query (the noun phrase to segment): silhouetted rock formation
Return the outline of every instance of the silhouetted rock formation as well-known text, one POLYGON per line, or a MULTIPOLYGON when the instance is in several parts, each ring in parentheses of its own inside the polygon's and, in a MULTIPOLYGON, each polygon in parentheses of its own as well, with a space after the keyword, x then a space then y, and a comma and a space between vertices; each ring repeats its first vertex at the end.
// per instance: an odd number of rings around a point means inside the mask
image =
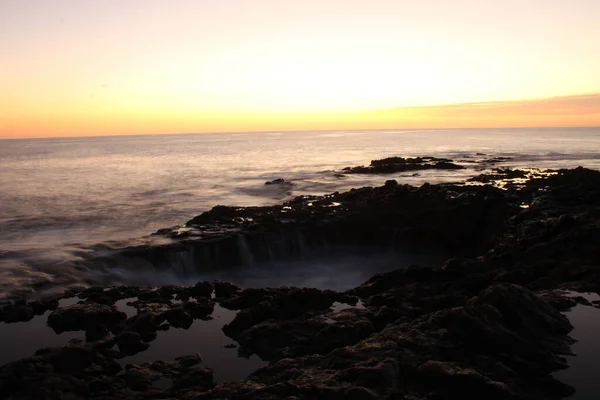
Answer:
POLYGON ((430 157, 405 158, 401 157, 390 157, 383 159, 371 161, 370 166, 347 167, 342 170, 346 173, 383 174, 411 171, 419 170, 436 169, 456 170, 466 168, 460 165, 455 164, 449 159, 430 157))

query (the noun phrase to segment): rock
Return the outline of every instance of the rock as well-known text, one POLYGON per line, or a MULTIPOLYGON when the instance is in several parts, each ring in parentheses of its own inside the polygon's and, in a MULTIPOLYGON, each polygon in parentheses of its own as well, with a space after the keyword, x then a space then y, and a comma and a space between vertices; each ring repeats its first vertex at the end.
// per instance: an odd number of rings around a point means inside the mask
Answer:
POLYGON ((149 345, 143 341, 141 337, 137 332, 126 331, 122 332, 115 337, 115 341, 118 347, 121 354, 126 355, 133 355, 148 349, 149 345))
POLYGON ((194 354, 196 355, 192 355, 181 357, 176 358, 175 360, 179 362, 182 366, 187 367, 193 366, 198 364, 202 362, 202 358, 200 354, 194 354))
POLYGON ((407 398, 421 398, 421 393, 427 393, 429 398, 471 398, 475 396, 494 399, 527 398, 538 399, 547 398, 546 385, 557 388, 557 393, 569 393, 569 388, 549 378, 546 372, 563 364, 556 356, 571 340, 557 330, 546 330, 539 321, 561 320, 561 314, 527 289, 513 285, 500 284, 489 288, 463 306, 438 311, 415 319, 390 324, 380 332, 371 335, 355 344, 317 355, 282 359, 254 373, 251 378, 252 386, 247 383, 228 383, 217 386, 204 398, 232 398, 243 393, 247 396, 269 393, 273 397, 285 398, 292 394, 300 398, 309 398, 314 391, 322 395, 340 390, 361 398, 384 398, 400 392, 407 398), (515 300, 520 306, 509 311, 504 308, 515 300), (530 325, 514 321, 522 321, 532 317, 536 322, 530 325), (309 388, 303 382, 311 382, 309 388))
POLYGON ((160 325, 167 319, 164 311, 155 311, 145 311, 134 316, 128 319, 122 324, 119 326, 120 330, 126 330, 136 332, 142 336, 146 336, 154 334, 160 329, 160 325))
POLYGON ((376 330, 366 315, 369 311, 358 309, 345 310, 338 313, 330 313, 329 309, 336 298, 352 299, 346 295, 340 295, 330 291, 320 291, 316 289, 306 289, 289 288, 279 291, 254 291, 248 293, 261 293, 263 301, 239 312, 231 323, 223 327, 224 333, 241 344, 240 352, 246 355, 257 353, 264 361, 308 354, 324 353, 345 345, 354 344, 376 330), (267 292, 271 296, 264 296, 267 292))
POLYGON ((228 298, 232 296, 237 294, 243 290, 238 286, 228 282, 218 281, 213 282, 214 288, 214 293, 216 298, 228 298))
POLYGON ((4 321, 6 323, 25 322, 33 319, 34 315, 34 310, 31 306, 21 305, 7 305, 1 310, 0 317, 0 321, 4 321))
POLYGON ((152 385, 152 381, 159 379, 160 375, 151 370, 152 369, 142 367, 137 365, 128 365, 127 370, 124 375, 123 378, 129 388, 136 391, 145 391, 149 389, 152 385))
POLYGON ((65 308, 61 308, 54 311, 48 316, 48 325, 57 333, 68 331, 85 330, 89 328, 93 328, 98 325, 103 325, 110 328, 115 326, 126 319, 126 314, 119 311, 116 307, 92 303, 79 303, 65 308))
POLYGON ((188 370, 174 380, 173 385, 174 389, 178 391, 193 389, 202 391, 206 391, 214 386, 213 379, 213 370, 208 368, 200 368, 196 367, 188 370))
POLYGON ((449 376, 456 374, 456 370, 449 363, 440 361, 433 360, 429 360, 418 366, 416 371, 419 377, 427 380, 432 379, 442 379, 449 376))
POLYGON ((109 330, 103 325, 97 325, 87 329, 85 333, 86 341, 87 342, 92 342, 100 340, 105 338, 109 334, 109 330))
POLYGON ((183 307, 186 313, 187 313, 194 319, 206 319, 213 313, 214 309, 214 302, 206 299, 199 298, 197 302, 187 302, 183 304, 183 307))
POLYGON ((376 393, 364 387, 359 386, 349 388, 345 391, 345 395, 348 399, 357 400, 376 400, 380 398, 376 393))
POLYGON ((385 174, 418 170, 437 169, 463 169, 466 167, 452 163, 452 160, 439 158, 429 157, 403 158, 401 157, 391 157, 383 159, 371 161, 371 164, 367 167, 362 166, 356 167, 348 167, 343 169, 345 173, 385 174))
POLYGON ((276 178, 278 179, 273 179, 275 180, 265 182, 265 185, 270 185, 289 186, 293 186, 293 183, 285 180, 282 178, 276 178))
POLYGON ((63 398, 86 398, 90 396, 89 387, 84 380, 99 375, 113 375, 119 372, 121 368, 118 363, 103 356, 91 349, 80 345, 71 345, 60 348, 46 349, 38 351, 35 356, 4 365, 0 369, 0 393, 7 398, 38 398, 45 399, 56 398, 56 394, 62 394, 63 398))
POLYGON ((188 329, 192 324, 194 319, 193 318, 184 306, 178 306, 170 309, 162 314, 172 327, 179 328, 188 329))
POLYGON ((42 299, 33 301, 27 304, 32 308, 35 315, 42 315, 49 310, 53 310, 57 308, 59 304, 58 300, 54 298, 47 299, 42 299))
POLYGON ((433 169, 455 170, 458 170, 465 169, 465 167, 449 162, 448 162, 441 161, 434 164, 433 169))
POLYGON ((224 327, 224 331, 235 335, 234 332, 242 331, 262 321, 269 319, 279 319, 281 320, 292 319, 312 311, 319 310, 328 310, 339 295, 332 291, 322 291, 317 289, 305 288, 288 288, 285 290, 278 291, 258 290, 251 290, 242 292, 241 296, 244 298, 252 297, 263 300, 249 308, 244 309, 238 313, 232 322, 224 327))
POLYGON ((193 286, 190 290, 190 292, 191 296, 197 299, 200 298, 210 298, 212 293, 213 293, 213 284, 209 282, 199 282, 193 286))

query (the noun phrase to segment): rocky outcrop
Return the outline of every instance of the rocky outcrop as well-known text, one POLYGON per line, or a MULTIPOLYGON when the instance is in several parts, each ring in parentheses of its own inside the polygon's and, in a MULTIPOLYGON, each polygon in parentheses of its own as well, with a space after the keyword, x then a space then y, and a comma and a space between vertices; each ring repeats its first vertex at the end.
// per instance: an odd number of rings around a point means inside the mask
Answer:
POLYGON ((196 399, 242 398, 266 399, 295 397, 299 399, 324 398, 394 398, 399 395, 413 399, 446 398, 484 398, 499 399, 528 398, 532 399, 555 398, 571 394, 573 389, 554 380, 547 373, 567 365, 557 355, 565 353, 570 342, 566 334, 571 328, 566 318, 542 299, 523 287, 501 283, 485 290, 462 306, 444 309, 412 320, 400 320, 387 325, 383 330, 351 346, 342 346, 326 354, 283 359, 254 373, 247 381, 221 384, 210 391, 196 395, 196 399))
POLYGON ((126 314, 120 311, 113 306, 109 306, 95 303, 79 303, 65 308, 61 308, 54 311, 48 316, 48 324, 55 332, 60 333, 66 331, 84 330, 101 325, 109 327, 114 327, 127 318, 126 314))
POLYGON ((0 367, 0 393, 7 398, 51 399, 63 397, 69 397, 73 399, 82 399, 91 397, 96 386, 94 381, 100 377, 112 377, 120 371, 121 367, 115 360, 105 357, 92 349, 77 345, 72 345, 61 348, 39 350, 34 357, 28 358, 0 367))
POLYGON ((54 349, 43 349, 37 352, 35 356, 0 367, 0 392, 3 398, 17 399, 146 399, 179 398, 193 391, 206 391, 214 386, 212 370, 198 367, 197 362, 190 362, 194 357, 183 358, 170 362, 159 362, 127 365, 124 372, 117 362, 98 353, 94 348, 78 345, 72 345, 54 349))
POLYGON ((347 167, 343 169, 344 173, 380 174, 384 174, 432 169, 453 170, 465 169, 465 167, 454 163, 450 159, 430 157, 405 158, 401 157, 391 157, 383 159, 371 161, 370 166, 347 167))
POLYGON ((322 196, 301 196, 277 206, 261 207, 232 207, 218 206, 188 221, 184 231, 176 227, 167 234, 177 240, 176 244, 164 246, 149 253, 154 263, 168 262, 169 254, 185 251, 191 262, 199 270, 302 257, 306 251, 322 251, 325 247, 330 251, 346 251, 350 247, 372 251, 406 251, 417 252, 421 249, 451 256, 476 254, 489 246, 503 226, 511 207, 502 190, 486 186, 470 187, 451 185, 424 185, 418 188, 390 181, 382 187, 353 189, 348 192, 322 196))
POLYGON ((241 345, 240 354, 258 354, 263 360, 272 360, 288 357, 329 351, 342 345, 355 343, 375 331, 367 317, 346 313, 330 314, 330 308, 335 301, 347 301, 356 303, 356 298, 332 291, 303 288, 282 288, 280 289, 246 289, 237 296, 222 303, 223 306, 241 309, 232 322, 223 327, 223 331, 241 345))

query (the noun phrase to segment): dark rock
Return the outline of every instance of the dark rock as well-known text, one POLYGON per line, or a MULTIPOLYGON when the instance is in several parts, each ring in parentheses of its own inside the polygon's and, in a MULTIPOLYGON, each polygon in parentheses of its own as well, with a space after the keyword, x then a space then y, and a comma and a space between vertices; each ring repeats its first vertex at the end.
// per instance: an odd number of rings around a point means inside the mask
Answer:
POLYGON ((129 388, 138 391, 144 391, 148 390, 152 386, 152 382, 160 377, 160 375, 150 369, 143 366, 133 365, 128 365, 125 373, 123 378, 129 388))
POLYGON ((63 398, 86 398, 90 396, 89 387, 85 379, 101 375, 113 375, 119 372, 121 368, 118 363, 103 356, 91 349, 78 345, 72 345, 59 348, 46 349, 36 352, 35 356, 4 365, 0 369, 0 392, 4 398, 34 399, 51 399, 56 398, 57 394, 62 394, 63 398))
POLYGON ((208 368, 200 368, 196 368, 190 369, 185 372, 174 380, 173 385, 174 389, 179 391, 192 389, 202 391, 206 391, 214 386, 213 377, 213 370, 208 368))
POLYGON ((0 319, 6 323, 25 322, 33 319, 34 315, 34 310, 31 306, 23 305, 18 305, 8 305, 4 307, 1 311, 0 315, 1 315, 0 319))
POLYGON ((220 384, 204 398, 233 398, 240 394, 260 396, 266 393, 284 398, 292 394, 300 398, 322 395, 341 389, 365 398, 383 398, 402 392, 406 398, 420 398, 421 393, 427 393, 429 398, 485 398, 498 399, 521 398, 547 398, 546 384, 557 389, 557 393, 570 393, 569 388, 551 379, 546 372, 565 365, 556 356, 570 344, 570 338, 558 332, 566 328, 561 314, 527 289, 512 285, 496 285, 484 291, 466 305, 424 315, 416 319, 391 324, 381 331, 351 346, 340 347, 327 354, 283 359, 254 373, 251 378, 251 387, 247 382, 220 384), (545 324, 556 320, 561 329, 547 330, 545 324), (528 318, 533 318, 533 323, 524 323, 528 318), (506 308, 516 304, 520 306, 510 309, 506 308), (279 382, 287 382, 282 387, 279 382))
POLYGON ((190 290, 190 292, 191 296, 197 299, 200 298, 210 298, 212 293, 213 293, 213 284, 209 282, 199 282, 193 286, 190 290))
POLYGON ((88 328, 85 333, 86 341, 87 342, 92 342, 104 339, 109 334, 109 330, 103 325, 95 325, 95 326, 88 328))
MULTIPOLYGON (((296 318, 304 314, 317 310, 327 310, 335 301, 338 294, 332 291, 321 291, 317 289, 305 288, 289 288, 286 290, 278 291, 274 296, 251 307, 243 310, 238 313, 232 322, 223 328, 226 333, 235 335, 234 332, 240 332, 262 321, 269 319, 278 319, 283 320, 296 318)), ((266 291, 248 291, 247 293, 266 293, 266 291)))
POLYGON ((291 186, 294 184, 290 182, 285 180, 282 178, 276 178, 278 179, 273 179, 275 180, 265 182, 265 185, 278 185, 291 186))
POLYGON ((344 345, 353 344, 372 333, 375 329, 370 320, 366 317, 367 311, 358 309, 348 310, 335 314, 327 314, 334 300, 343 298, 352 301, 352 297, 329 291, 320 291, 316 289, 307 289, 288 288, 277 291, 257 290, 245 292, 259 294, 262 301, 239 312, 231 323, 224 326, 222 331, 242 345, 240 352, 246 355, 257 353, 262 359, 270 360, 307 354, 323 353, 344 345))
POLYGON ((68 307, 55 310, 48 317, 48 324, 55 332, 60 333, 66 331, 84 330, 99 325, 103 325, 107 327, 115 326, 126 319, 126 314, 111 306, 92 303, 79 303, 68 307))
POLYGON ((391 157, 383 159, 371 161, 371 164, 367 167, 362 166, 356 167, 350 167, 344 168, 345 173, 385 174, 418 170, 437 169, 463 169, 466 167, 452 163, 452 160, 439 158, 429 157, 403 158, 401 157, 391 157))
POLYGON ((186 309, 184 306, 180 305, 172 308, 162 314, 172 327, 179 328, 188 329, 192 324, 194 319, 186 309))
POLYGON ((118 347, 121 354, 128 355, 133 355, 148 349, 149 345, 143 341, 141 337, 137 332, 126 331, 122 332, 115 337, 115 341, 118 347))
POLYGON ((202 362, 202 357, 198 354, 194 354, 196 355, 192 355, 181 357, 176 358, 176 362, 177 360, 182 366, 187 367, 193 366, 198 364, 202 362))
POLYGON ((142 332, 141 331, 140 336, 144 342, 148 343, 153 341, 154 340, 158 337, 158 333, 155 331, 150 331, 148 332, 142 332))
POLYGON ((264 301, 269 301, 287 289, 269 288, 248 288, 236 293, 235 296, 224 299, 220 301, 220 306, 233 310, 238 310, 252 307, 264 301))
POLYGON ((57 299, 43 299, 39 300, 36 300, 29 303, 28 306, 32 308, 35 315, 43 315, 46 311, 55 309, 58 307, 59 303, 57 299))
POLYGON ((214 293, 216 298, 227 298, 237 294, 243 290, 238 286, 228 282, 218 281, 213 282, 214 288, 214 293))
POLYGON ((197 319, 206 319, 213 313, 214 307, 214 302, 209 300, 200 298, 197 302, 191 302, 183 303, 183 308, 192 318, 197 319))
POLYGON ((141 334, 145 334, 155 332, 159 329, 160 324, 166 320, 166 317, 163 312, 148 311, 144 311, 126 320, 122 325, 122 329, 133 331, 141 334))

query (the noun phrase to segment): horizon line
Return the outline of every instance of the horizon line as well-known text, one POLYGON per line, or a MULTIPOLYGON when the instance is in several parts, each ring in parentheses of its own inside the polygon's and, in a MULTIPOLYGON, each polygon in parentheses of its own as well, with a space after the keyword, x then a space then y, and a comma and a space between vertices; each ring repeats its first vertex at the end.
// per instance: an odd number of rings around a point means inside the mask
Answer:
POLYGON ((343 131, 350 132, 367 132, 390 131, 447 131, 470 130, 524 130, 539 129, 543 130, 564 129, 600 129, 600 125, 592 125, 588 126, 535 126, 519 127, 515 126, 495 127, 460 127, 438 128, 382 128, 360 129, 316 129, 294 130, 267 130, 245 131, 219 131, 201 132, 149 133, 111 134, 109 133, 101 135, 83 135, 79 136, 71 135, 58 136, 22 137, 4 137, 0 136, 0 140, 10 141, 29 140, 75 139, 113 138, 120 137, 159 136, 205 135, 224 134, 244 134, 277 133, 337 132, 343 131))
MULTIPOLYGON (((502 100, 391 107, 374 110, 352 111, 331 114, 328 121, 310 120, 327 114, 305 114, 298 112, 285 115, 272 114, 273 118, 280 118, 276 124, 271 123, 266 126, 249 126, 247 131, 243 125, 237 126, 214 126, 196 131, 183 126, 177 126, 177 121, 171 121, 174 129, 170 130, 168 121, 163 121, 162 131, 158 129, 153 132, 108 128, 106 132, 95 130, 89 131, 84 127, 44 134, 43 130, 20 134, 9 129, 0 133, 0 140, 37 139, 49 138, 158 135, 184 134, 253 133, 282 132, 352 131, 462 129, 589 128, 600 127, 600 91, 581 94, 565 95, 517 100, 502 100), (301 116, 305 126, 295 126, 301 129, 292 129, 301 116), (283 128, 272 130, 273 126, 283 128)), ((227 117, 235 119, 236 113, 229 113, 227 117)), ((149 120, 146 125, 151 125, 149 120)))

